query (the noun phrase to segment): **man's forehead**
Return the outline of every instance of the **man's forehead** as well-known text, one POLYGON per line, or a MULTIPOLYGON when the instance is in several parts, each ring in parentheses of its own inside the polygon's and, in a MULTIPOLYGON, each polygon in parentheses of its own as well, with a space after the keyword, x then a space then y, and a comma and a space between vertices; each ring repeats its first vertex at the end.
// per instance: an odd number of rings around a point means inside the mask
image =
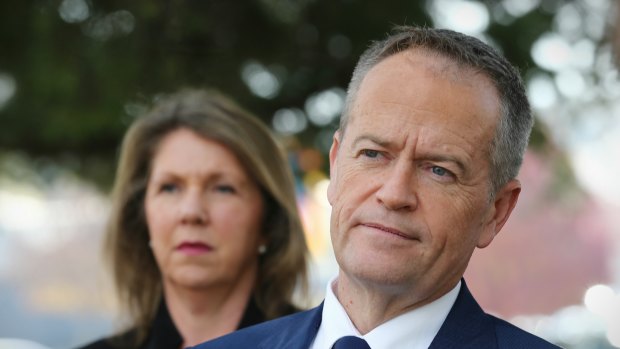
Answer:
MULTIPOLYGON (((400 96, 409 96, 401 100, 403 105, 408 105, 412 98, 416 99, 425 94, 431 95, 427 98, 436 99, 437 94, 443 92, 444 88, 432 89, 437 86, 443 86, 452 91, 464 91, 479 100, 481 94, 483 103, 479 106, 492 111, 498 118, 500 114, 499 107, 500 103, 499 92, 490 78, 480 70, 458 63, 442 54, 424 49, 409 49, 388 57, 370 69, 360 84, 352 109, 354 110, 369 99, 379 98, 396 100, 400 96), (390 89, 394 84, 398 84, 397 89, 390 89)), ((355 113, 351 114, 349 118, 354 117, 355 113)))
MULTIPOLYGON (((409 138, 411 132, 425 131, 426 139, 441 144, 441 139, 462 142, 466 145, 472 141, 476 143, 491 141, 500 115, 500 104, 496 89, 488 79, 481 79, 480 74, 473 75, 473 69, 460 67, 451 60, 431 52, 418 52, 409 50, 400 53, 383 61, 370 71, 360 87, 356 100, 349 116, 349 126, 357 130, 353 133, 361 132, 388 133, 394 139, 401 139, 409 138)), ((488 152, 484 145, 480 151, 488 152)))
POLYGON ((479 69, 456 60, 440 52, 422 47, 417 47, 401 51, 393 56, 400 55, 404 58, 404 61, 423 66, 427 74, 436 78, 447 79, 453 83, 464 84, 469 84, 474 76, 481 78, 490 82, 489 77, 479 69))

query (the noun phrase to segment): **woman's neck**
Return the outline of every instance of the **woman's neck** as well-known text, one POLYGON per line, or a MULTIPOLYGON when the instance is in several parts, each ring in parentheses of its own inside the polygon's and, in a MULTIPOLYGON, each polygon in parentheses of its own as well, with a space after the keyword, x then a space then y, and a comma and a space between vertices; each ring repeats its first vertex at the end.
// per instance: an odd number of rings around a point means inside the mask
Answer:
POLYGON ((164 296, 168 310, 175 326, 183 339, 183 347, 192 346, 223 335, 236 330, 242 318, 252 292, 256 277, 251 278, 245 278, 232 286, 213 287, 198 289, 192 289, 164 282, 164 296))

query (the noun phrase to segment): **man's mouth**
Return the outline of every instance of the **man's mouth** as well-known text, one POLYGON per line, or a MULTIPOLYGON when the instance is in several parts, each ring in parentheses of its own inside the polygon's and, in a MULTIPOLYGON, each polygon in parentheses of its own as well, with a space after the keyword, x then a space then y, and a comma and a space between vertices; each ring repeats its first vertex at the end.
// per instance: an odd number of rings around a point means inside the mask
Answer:
POLYGON ((410 235, 405 233, 398 229, 384 226, 379 224, 373 223, 364 223, 363 226, 375 229, 382 231, 386 233, 392 234, 405 239, 412 240, 418 240, 418 239, 410 235))

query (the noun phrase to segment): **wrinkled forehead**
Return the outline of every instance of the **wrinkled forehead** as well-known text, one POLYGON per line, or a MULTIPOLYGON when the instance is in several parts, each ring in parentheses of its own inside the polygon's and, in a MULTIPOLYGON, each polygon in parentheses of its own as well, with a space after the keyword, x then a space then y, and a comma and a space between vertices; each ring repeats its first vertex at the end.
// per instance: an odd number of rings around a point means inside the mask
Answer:
MULTIPOLYGON (((481 69, 459 61, 449 57, 443 53, 422 47, 413 47, 408 49, 388 56, 383 58, 371 68, 367 71, 354 94, 348 102, 351 103, 346 109, 347 113, 345 126, 350 123, 355 113, 351 113, 358 103, 360 91, 364 89, 369 76, 380 74, 385 74, 385 69, 382 69, 385 63, 396 59, 400 61, 396 69, 392 70, 392 77, 396 78, 412 66, 421 68, 426 76, 431 79, 438 79, 448 81, 453 84, 474 88, 486 94, 488 103, 497 110, 496 116, 500 118, 500 110, 499 106, 501 102, 498 89, 491 78, 481 69)), ((400 88, 405 89, 411 88, 410 84, 406 83, 400 88)))
POLYGON ((460 111, 459 106, 463 107, 478 114, 484 115, 489 123, 496 124, 501 113, 499 92, 490 78, 480 70, 465 64, 461 64, 439 53, 427 50, 415 50, 411 49, 387 57, 370 69, 363 79, 356 93, 356 97, 349 111, 352 111, 350 119, 354 118, 360 106, 366 104, 370 100, 379 99, 405 105, 421 102, 425 105, 431 105, 441 110, 457 109, 451 111, 460 111))
POLYGON ((423 66, 427 74, 434 78, 447 80, 455 84, 459 84, 474 87, 475 84, 479 88, 481 82, 494 90, 497 90, 491 79, 482 69, 473 66, 450 57, 440 52, 425 48, 413 48, 395 54, 402 56, 406 62, 414 65, 423 66))
POLYGON ((474 158, 488 158, 488 152, 498 124, 500 109, 496 89, 488 79, 470 69, 461 68, 448 59, 431 55, 409 54, 391 56, 375 66, 366 76, 359 89, 357 98, 351 111, 349 125, 350 130, 340 135, 350 141, 359 136, 358 133, 370 133, 387 137, 397 143, 406 143, 408 139, 422 136, 421 142, 432 147, 458 147, 474 158))

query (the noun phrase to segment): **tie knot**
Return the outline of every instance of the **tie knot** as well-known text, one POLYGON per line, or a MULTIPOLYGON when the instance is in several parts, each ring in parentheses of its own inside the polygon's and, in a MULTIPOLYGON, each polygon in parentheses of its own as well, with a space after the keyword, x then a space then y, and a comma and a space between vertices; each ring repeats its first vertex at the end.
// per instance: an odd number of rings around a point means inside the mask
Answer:
POLYGON ((335 342, 332 348, 335 349, 371 349, 367 342, 362 338, 354 336, 346 336, 342 337, 335 342))

